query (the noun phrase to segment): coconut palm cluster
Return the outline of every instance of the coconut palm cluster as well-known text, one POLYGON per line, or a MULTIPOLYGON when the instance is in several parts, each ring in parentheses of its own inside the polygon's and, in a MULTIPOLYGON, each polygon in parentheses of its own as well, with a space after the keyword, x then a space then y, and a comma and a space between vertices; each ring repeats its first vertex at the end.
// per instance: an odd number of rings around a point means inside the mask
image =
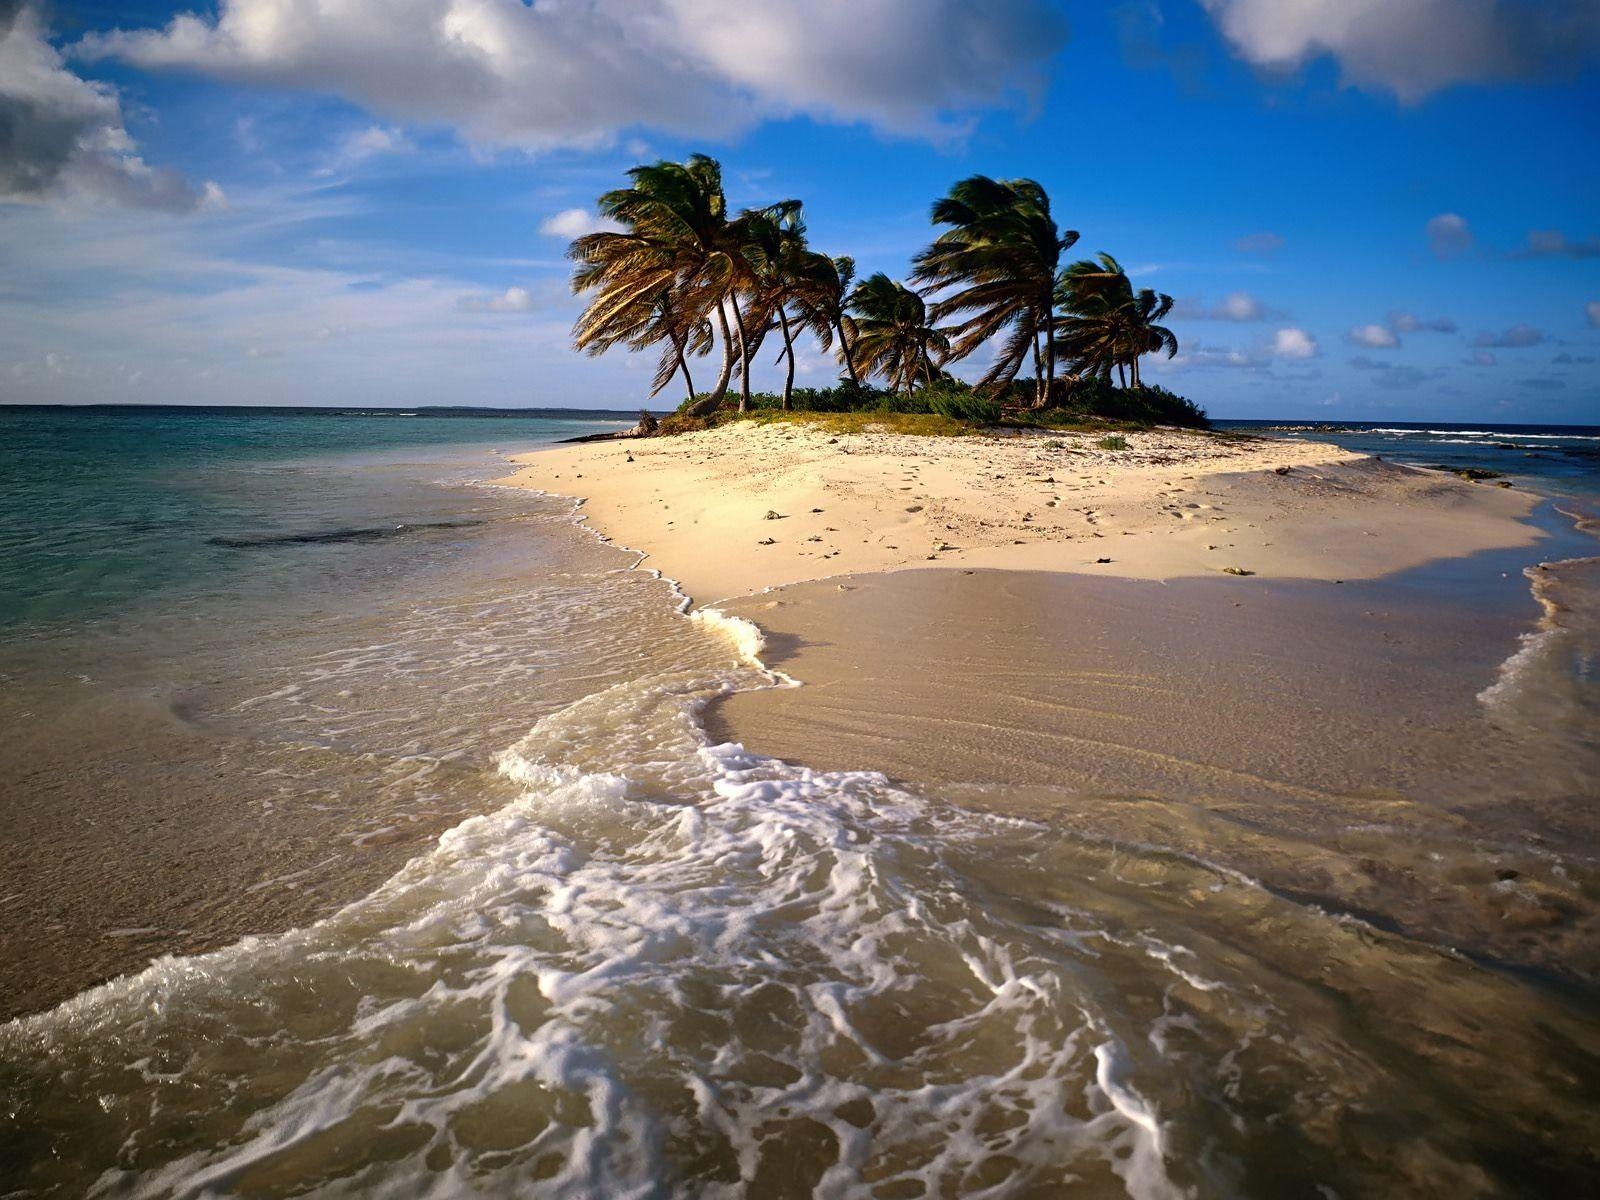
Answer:
POLYGON ((913 258, 907 282, 880 272, 858 281, 853 258, 822 253, 809 244, 801 201, 791 200, 729 213, 719 162, 702 154, 683 162, 662 161, 630 170, 628 185, 602 194, 597 207, 608 228, 578 237, 570 246, 574 290, 588 299, 574 330, 575 347, 594 356, 616 347, 658 353, 651 396, 680 378, 691 415, 706 415, 723 406, 736 382, 740 412, 751 407, 751 366, 765 346, 779 344, 775 361, 786 369, 780 408, 793 404, 797 346, 807 337, 839 361, 842 383, 859 389, 875 378, 899 397, 948 379, 949 367, 991 346, 991 361, 974 388, 989 398, 1025 396, 1028 406, 1044 409, 1086 384, 1142 389, 1139 362, 1146 353, 1176 354, 1177 339, 1161 322, 1173 307, 1172 297, 1134 286, 1112 255, 1065 262, 1080 234, 1057 226, 1046 190, 1032 179, 963 178, 931 206, 931 221, 941 232, 913 258), (694 362, 709 358, 717 365, 710 390, 696 390, 694 362))

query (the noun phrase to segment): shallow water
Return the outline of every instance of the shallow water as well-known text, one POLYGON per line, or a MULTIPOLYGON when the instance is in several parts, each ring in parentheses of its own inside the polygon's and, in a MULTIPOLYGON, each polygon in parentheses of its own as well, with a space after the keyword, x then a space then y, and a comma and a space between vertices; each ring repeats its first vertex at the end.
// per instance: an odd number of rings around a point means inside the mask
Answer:
MULTIPOLYGON (((1181 846, 1109 841, 1066 822, 962 808, 959 790, 787 765, 706 737, 703 708, 732 691, 789 685, 761 665, 755 630, 712 614, 684 616, 674 589, 576 527, 562 501, 431 485, 417 518, 449 527, 405 537, 234 548, 235 555, 301 555, 225 588, 163 589, 139 616, 7 643, 32 704, 82 737, 67 755, 43 724, 7 795, 40 820, 36 846, 65 836, 67 892, 115 891, 156 863, 155 899, 187 887, 193 903, 161 919, 246 937, 204 952, 172 956, 0 1029, 0 1192, 10 1195, 1078 1196, 1552 1195, 1600 1180, 1600 1087, 1592 994, 1545 985, 1268 889, 1181 846), (66 686, 88 653, 102 665, 86 700, 66 686), (314 923, 282 921, 315 888, 314 923)), ((61 886, 56 870, 9 885, 0 915, 17 943, 60 940, 37 897, 61 886)), ((179 938, 130 906, 101 941, 179 938)))

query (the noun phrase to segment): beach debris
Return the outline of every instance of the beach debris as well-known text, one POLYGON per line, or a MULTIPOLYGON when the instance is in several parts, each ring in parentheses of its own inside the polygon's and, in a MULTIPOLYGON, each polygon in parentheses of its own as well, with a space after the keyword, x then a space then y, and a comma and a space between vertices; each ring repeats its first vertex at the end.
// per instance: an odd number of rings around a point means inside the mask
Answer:
POLYGON ((1292 469, 1290 466, 1285 465, 1274 469, 1274 474, 1281 476, 1289 474, 1292 469))
POLYGON ((821 508, 817 508, 815 507, 810 511, 814 514, 819 514, 825 511, 821 508))
POLYGON ((785 519, 784 515, 772 510, 768 510, 763 519, 768 520, 776 520, 785 519))
POLYGON ((915 513, 923 511, 923 505, 914 505, 906 507, 905 511, 909 513, 915 513))
POLYGON ((632 463, 635 461, 632 455, 628 454, 625 461, 628 463, 632 463))
POLYGON ((771 537, 759 540, 757 544, 765 546, 775 544, 777 540, 771 537))
POLYGON ((1513 483, 1508 480, 1499 480, 1495 482, 1497 487, 1508 489, 1513 487, 1513 483))
POLYGON ((1113 560, 1108 557, 1101 557, 1096 559, 1096 564, 1110 564, 1113 560))
POLYGON ((1464 479, 1471 481, 1484 481, 1501 478, 1503 473, 1483 468, 1473 467, 1446 468, 1446 469, 1464 479))
POLYGON ((1230 566, 1222 569, 1224 573, 1241 577, 1255 575, 1254 571, 1241 568, 1240 567, 1230 566))

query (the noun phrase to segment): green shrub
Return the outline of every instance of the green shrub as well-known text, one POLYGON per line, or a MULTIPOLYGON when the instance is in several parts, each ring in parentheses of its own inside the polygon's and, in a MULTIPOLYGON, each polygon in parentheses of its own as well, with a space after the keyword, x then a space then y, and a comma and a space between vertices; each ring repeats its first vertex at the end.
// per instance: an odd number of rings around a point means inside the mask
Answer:
POLYGON ((971 391, 949 390, 936 386, 923 393, 929 408, 934 413, 952 419, 992 425, 1002 417, 1000 405, 971 391))
POLYGON ((1105 437, 1096 442, 1099 448, 1108 451, 1123 451, 1129 449, 1129 443, 1124 436, 1118 434, 1105 437))
MULTIPOLYGON (((1038 424, 1057 424, 1109 420, 1138 425, 1172 425, 1189 428, 1210 428, 1205 411, 1191 401, 1159 386, 1136 388, 1118 388, 1110 379, 1090 378, 1071 384, 1061 378, 1057 380, 1052 404, 1038 412, 1038 424)), ((1031 409, 1034 396, 1034 382, 1030 379, 1014 379, 997 398, 1012 408, 1031 409)))

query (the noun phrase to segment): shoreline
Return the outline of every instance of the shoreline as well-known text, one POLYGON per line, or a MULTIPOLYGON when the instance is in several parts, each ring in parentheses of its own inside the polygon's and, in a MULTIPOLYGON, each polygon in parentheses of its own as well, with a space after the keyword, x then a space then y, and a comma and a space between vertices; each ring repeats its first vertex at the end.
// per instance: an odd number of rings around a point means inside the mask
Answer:
POLYGON ((1009 439, 974 448, 969 440, 756 431, 740 460, 733 427, 650 462, 637 443, 611 461, 563 448, 519 456, 514 485, 583 488, 574 516, 711 611, 751 622, 765 639, 764 667, 805 685, 720 696, 703 718, 709 738, 815 771, 874 771, 971 808, 1066 823, 1080 836, 1189 853, 1277 892, 1491 964, 1530 968, 1589 987, 1600 977, 1596 915, 1581 883, 1600 856, 1592 783, 1600 767, 1580 728, 1549 736, 1480 702, 1536 625, 1535 598, 1520 575, 1539 544, 1580 552, 1589 538, 1539 517, 1546 497, 1298 442, 1227 444, 1228 454, 1177 458, 1169 435, 1131 436, 1134 464, 1089 455, 1082 480, 1009 439), (1022 484, 988 489, 993 527, 1033 526, 1022 545, 944 544, 926 556, 886 554, 908 544, 905 498, 976 530, 969 505, 935 509, 927 477, 950 478, 951 459, 980 475, 1021 465, 1022 484), (833 555, 805 555, 805 540, 762 559, 737 544, 752 529, 804 519, 809 507, 858 535, 833 555), (751 513, 764 502, 727 469, 759 448, 786 496, 773 521, 751 513), (1089 489, 1092 521, 1020 522, 1041 482, 1060 498, 1089 489), (1225 572, 1195 549, 1207 530, 1182 514, 1207 513, 1244 576, 1225 572), (685 535, 666 514, 697 502, 685 535), (844 468, 816 462, 819 446, 852 459, 844 468), (797 503, 805 485, 817 488, 815 505, 797 503))
POLYGON ((511 457, 517 471, 494 483, 567 497, 579 504, 579 517, 608 542, 635 551, 701 606, 793 584, 847 575, 929 567, 1017 569, 1155 580, 1230 575, 1339 581, 1377 578, 1428 562, 1492 549, 1530 546, 1546 535, 1527 520, 1543 497, 1423 469, 1404 467, 1318 443, 1160 431, 1129 434, 1127 451, 1101 450, 1087 435, 932 438, 889 433, 831 434, 823 427, 742 424, 667 438, 548 447, 511 457))

